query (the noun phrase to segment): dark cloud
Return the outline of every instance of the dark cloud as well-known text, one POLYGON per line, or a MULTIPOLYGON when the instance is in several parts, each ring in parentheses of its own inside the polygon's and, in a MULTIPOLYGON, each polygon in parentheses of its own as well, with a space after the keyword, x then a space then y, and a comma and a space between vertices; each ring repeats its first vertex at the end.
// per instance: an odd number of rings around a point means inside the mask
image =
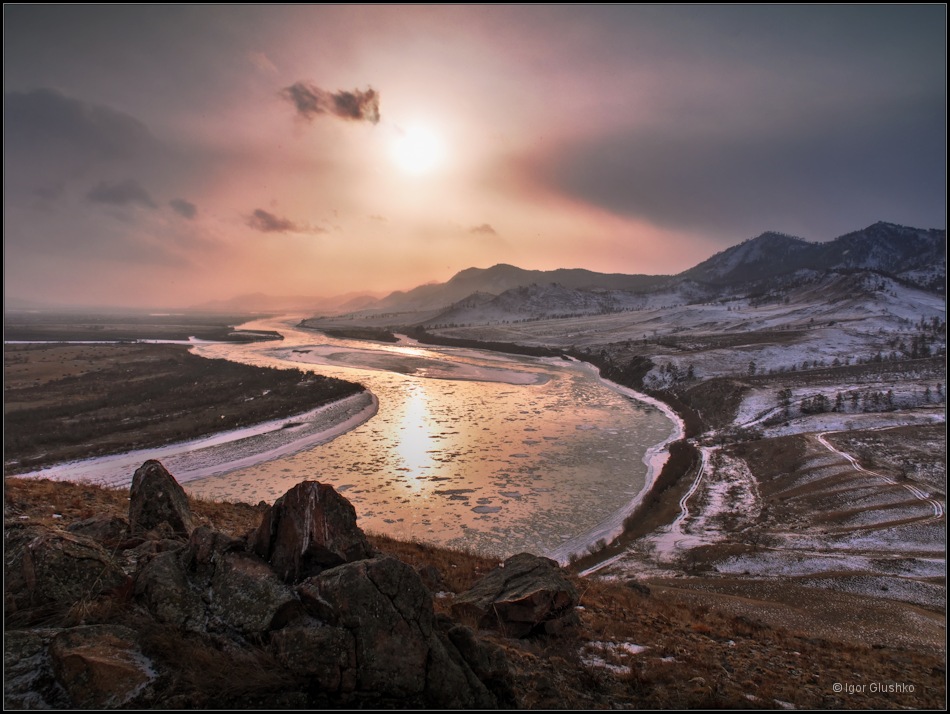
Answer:
POLYGON ((281 96, 294 104, 298 116, 311 121, 317 116, 327 114, 348 120, 367 121, 376 124, 380 120, 379 105, 379 94, 375 89, 330 92, 307 82, 299 81, 281 90, 281 96))
POLYGON ((473 227, 468 231, 473 234, 497 235, 496 231, 491 225, 487 223, 483 223, 483 224, 473 227))
POLYGON ((102 181, 87 193, 87 199, 93 202, 120 206, 138 204, 154 209, 156 205, 147 192, 138 182, 133 179, 126 180, 113 183, 102 181))
POLYGON ((326 228, 311 225, 307 223, 301 224, 294 222, 287 218, 278 216, 262 209, 257 209, 245 219, 246 225, 258 231, 265 233, 292 233, 323 234, 329 232, 326 228))
POLYGON ((529 167, 532 174, 551 187, 621 214, 643 218, 671 227, 745 238, 766 230, 782 230, 814 239, 831 238, 878 219, 924 227, 943 226, 946 202, 946 146, 944 96, 931 96, 893 106, 864 107, 848 116, 822 117, 783 128, 760 127, 753 131, 723 124, 697 127, 688 117, 659 126, 637 128, 564 146, 529 167))
POLYGON ((295 223, 286 218, 280 217, 262 209, 257 209, 246 219, 246 224, 250 227, 258 231, 266 233, 274 233, 295 232, 299 230, 295 223))
POLYGON ((132 159, 145 153, 155 142, 144 124, 131 116, 102 105, 91 104, 49 89, 38 89, 28 92, 9 92, 4 95, 4 152, 15 161, 41 162, 55 167, 60 174, 76 174, 96 162, 132 159))
POLYGON ((197 206, 193 203, 181 198, 176 198, 169 201, 171 208, 180 215, 190 220, 195 218, 197 215, 197 206))

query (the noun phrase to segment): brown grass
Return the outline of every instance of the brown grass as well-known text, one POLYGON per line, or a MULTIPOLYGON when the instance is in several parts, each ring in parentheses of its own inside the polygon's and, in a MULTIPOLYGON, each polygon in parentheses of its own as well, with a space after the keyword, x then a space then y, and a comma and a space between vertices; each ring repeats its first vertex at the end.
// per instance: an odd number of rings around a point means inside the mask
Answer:
MULTIPOLYGON (((504 649, 511 664, 513 683, 521 708, 776 708, 779 700, 803 708, 941 708, 945 699, 945 657, 890 645, 877 648, 856 645, 772 626, 747 614, 736 615, 718 606, 720 601, 692 590, 688 598, 672 597, 674 591, 654 586, 652 596, 619 582, 574 578, 580 598, 579 626, 558 636, 541 636, 526 640, 509 640, 497 633, 481 633, 504 649), (916 688, 912 694, 834 694, 834 683, 908 682, 916 688), (600 649, 591 642, 640 645, 648 648, 639 654, 629 654, 619 647, 600 649), (590 659, 597 655, 612 670, 590 659)), ((240 649, 209 637, 198 637, 142 620, 126 593, 114 593, 95 602, 78 604, 68 615, 70 623, 120 622, 143 632, 146 654, 176 673, 165 685, 161 695, 168 706, 183 708, 256 707, 297 709, 311 702, 303 684, 284 670, 263 648, 251 644, 240 649)), ((7 478, 5 496, 7 519, 18 520, 20 515, 60 529, 95 510, 100 515, 126 515, 126 492, 74 484, 7 478)), ((418 568, 435 567, 449 592, 462 592, 498 562, 490 558, 372 535, 373 546, 418 568)), ((260 512, 248 505, 191 501, 197 519, 238 537, 257 524, 260 512)))
POLYGON ((272 369, 198 357, 180 345, 54 345, 16 345, 4 350, 4 443, 5 473, 23 472, 61 461, 119 452, 183 440, 299 413, 362 390, 359 385, 292 369, 272 369))

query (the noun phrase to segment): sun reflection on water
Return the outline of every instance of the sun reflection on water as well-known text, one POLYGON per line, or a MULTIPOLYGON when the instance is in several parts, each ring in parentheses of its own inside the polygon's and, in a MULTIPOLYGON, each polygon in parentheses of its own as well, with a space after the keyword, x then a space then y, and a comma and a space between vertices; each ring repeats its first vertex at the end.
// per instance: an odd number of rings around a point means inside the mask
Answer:
POLYGON ((397 445, 395 449, 402 465, 396 469, 402 473, 416 494, 425 490, 427 474, 434 463, 432 455, 436 448, 432 430, 434 426, 428 407, 428 398, 424 386, 420 384, 409 385, 409 393, 405 400, 403 412, 398 427, 400 433, 398 439, 394 439, 397 445))

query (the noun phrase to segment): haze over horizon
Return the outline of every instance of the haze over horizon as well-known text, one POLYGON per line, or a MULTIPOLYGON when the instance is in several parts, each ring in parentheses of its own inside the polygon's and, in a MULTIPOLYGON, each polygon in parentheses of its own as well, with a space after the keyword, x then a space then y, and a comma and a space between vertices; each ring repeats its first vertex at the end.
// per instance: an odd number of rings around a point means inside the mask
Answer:
POLYGON ((946 6, 940 5, 756 6, 96 6, 6 5, 4 9, 4 297, 60 303, 178 307, 250 293, 327 296, 365 290, 381 293, 447 279, 462 269, 507 263, 528 269, 582 268, 607 273, 676 274, 737 243, 771 229, 822 242, 882 220, 920 228, 946 228, 946 6))

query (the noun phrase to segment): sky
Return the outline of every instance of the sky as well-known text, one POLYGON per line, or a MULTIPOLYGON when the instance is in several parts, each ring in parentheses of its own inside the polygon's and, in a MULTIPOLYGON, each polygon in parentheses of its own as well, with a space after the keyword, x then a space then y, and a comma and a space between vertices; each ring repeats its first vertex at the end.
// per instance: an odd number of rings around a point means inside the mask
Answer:
POLYGON ((580 6, 369 6, 303 5, 115 6, 6 4, 4 12, 4 293, 10 298, 65 304, 185 307, 244 294, 331 296, 361 291, 385 292, 448 279, 461 269, 507 263, 530 269, 580 268, 615 273, 674 274, 763 231, 778 231, 821 242, 882 220, 922 228, 946 228, 946 5, 580 6))

